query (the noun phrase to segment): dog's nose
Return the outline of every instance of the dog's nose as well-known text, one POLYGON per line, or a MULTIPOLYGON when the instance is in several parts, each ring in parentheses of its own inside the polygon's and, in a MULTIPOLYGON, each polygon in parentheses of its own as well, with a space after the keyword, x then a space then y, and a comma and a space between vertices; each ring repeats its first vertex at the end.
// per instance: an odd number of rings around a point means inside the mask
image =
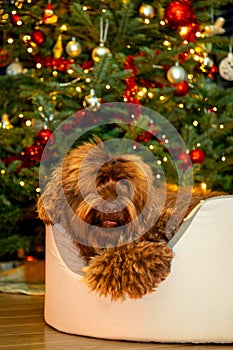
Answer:
POLYGON ((103 211, 106 213, 110 213, 119 211, 119 206, 117 202, 115 201, 110 202, 106 201, 103 206, 103 211))

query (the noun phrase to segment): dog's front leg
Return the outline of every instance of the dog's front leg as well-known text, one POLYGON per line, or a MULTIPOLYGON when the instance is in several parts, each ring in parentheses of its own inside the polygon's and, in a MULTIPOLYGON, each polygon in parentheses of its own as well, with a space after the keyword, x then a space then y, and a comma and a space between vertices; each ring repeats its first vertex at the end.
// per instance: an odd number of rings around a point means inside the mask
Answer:
POLYGON ((127 297, 136 299, 141 297, 146 294, 154 291, 160 282, 161 282, 168 276, 173 255, 171 248, 164 242, 154 242, 143 241, 136 243, 128 244, 122 247, 106 249, 91 259, 89 265, 84 268, 85 275, 84 279, 91 290, 95 291, 101 296, 110 297, 112 301, 123 300, 127 297))

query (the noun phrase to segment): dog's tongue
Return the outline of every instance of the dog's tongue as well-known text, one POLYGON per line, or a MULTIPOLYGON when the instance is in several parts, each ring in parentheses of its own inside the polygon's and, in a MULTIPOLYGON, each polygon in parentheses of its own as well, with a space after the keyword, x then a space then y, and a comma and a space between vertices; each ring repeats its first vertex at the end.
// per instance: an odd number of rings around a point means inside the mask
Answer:
POLYGON ((103 227, 116 227, 117 226, 117 222, 115 221, 110 220, 106 220, 102 222, 103 227))

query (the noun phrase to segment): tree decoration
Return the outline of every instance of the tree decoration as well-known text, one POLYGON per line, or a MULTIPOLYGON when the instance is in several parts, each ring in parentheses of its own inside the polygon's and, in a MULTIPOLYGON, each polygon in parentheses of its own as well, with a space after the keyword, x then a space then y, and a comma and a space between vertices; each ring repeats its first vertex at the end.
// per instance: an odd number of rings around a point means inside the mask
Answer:
POLYGON ((140 104, 139 100, 136 97, 136 96, 138 92, 138 87, 136 79, 137 69, 137 68, 134 62, 134 57, 133 55, 129 55, 126 60, 124 65, 124 69, 129 70, 127 69, 131 70, 132 74, 132 76, 125 79, 126 87, 126 88, 122 95, 124 101, 129 103, 140 104))
POLYGON ((213 65, 208 71, 208 72, 207 76, 212 79, 214 79, 214 77, 218 74, 219 70, 217 66, 215 65, 213 65))
POLYGON ((228 81, 233 81, 233 55, 232 51, 233 41, 233 36, 230 41, 229 47, 229 51, 228 56, 222 59, 219 65, 219 73, 222 78, 228 81))
POLYGON ((92 89, 90 90, 90 94, 85 97, 83 102, 83 106, 87 109, 91 111, 95 111, 99 109, 101 105, 100 101, 102 100, 95 95, 95 91, 96 90, 92 89))
POLYGON ((1 120, 0 127, 4 129, 9 129, 13 128, 13 126, 10 122, 9 119, 9 115, 6 113, 5 112, 2 116, 1 120))
POLYGON ((62 55, 63 51, 62 36, 62 34, 59 34, 57 41, 53 48, 53 56, 55 59, 59 59, 62 55))
POLYGON ((0 50, 0 67, 6 66, 9 62, 11 52, 7 50, 3 48, 1 49, 0 50))
POLYGON ((141 16, 147 19, 151 19, 153 18, 155 14, 154 9, 151 5, 147 4, 142 4, 139 9, 139 12, 140 16, 141 16))
POLYGON ((179 62, 176 62, 174 66, 170 67, 167 72, 167 78, 169 81, 169 82, 177 84, 183 82, 187 77, 185 70, 179 65, 179 62))
POLYGON ((225 22, 225 19, 223 17, 219 17, 215 22, 214 24, 206 26, 204 30, 205 36, 210 37, 219 34, 224 34, 225 32, 225 28, 224 30, 223 26, 225 22))
POLYGON ((183 82, 176 84, 172 84, 172 86, 176 88, 176 91, 174 93, 175 96, 184 96, 188 93, 189 89, 189 85, 187 81, 183 81, 183 82))
POLYGON ((206 54, 205 53, 203 61, 203 65, 208 68, 211 68, 214 64, 213 60, 206 54))
POLYGON ((37 45, 39 46, 43 44, 45 41, 45 36, 44 32, 39 29, 35 29, 31 34, 31 41, 37 45))
POLYGON ((44 148, 38 145, 32 145, 27 147, 20 153, 23 164, 22 166, 27 168, 28 167, 33 166, 40 161, 43 151, 44 148))
POLYGON ((205 158, 205 154, 203 150, 201 149, 193 149, 195 150, 191 150, 189 154, 192 162, 194 164, 200 164, 204 162, 205 158))
POLYGON ((82 51, 82 50, 80 43, 75 39, 77 38, 73 37, 72 40, 67 43, 66 48, 66 53, 70 56, 74 58, 80 55, 82 51))
POLYGON ((10 16, 11 21, 14 26, 17 26, 22 25, 22 20, 21 22, 19 14, 15 11, 13 11, 13 12, 10 16))
POLYGON ((37 57, 39 56, 34 57, 35 64, 40 63, 41 65, 41 66, 49 68, 63 72, 67 72, 68 68, 69 70, 70 65, 74 63, 74 60, 72 59, 66 59, 63 57, 56 59, 50 56, 43 57, 37 57))
POLYGON ((148 142, 153 138, 153 134, 148 131, 146 132, 142 132, 144 133, 140 134, 137 136, 135 141, 139 142, 143 142, 147 143, 148 142))
POLYGON ((18 58, 16 58, 15 61, 10 64, 9 65, 6 70, 6 75, 13 76, 23 73, 23 68, 21 64, 20 63, 18 58))
POLYGON ((57 23, 58 18, 57 15, 54 14, 53 8, 51 3, 49 0, 49 2, 45 9, 44 14, 44 15, 41 22, 45 24, 52 24, 57 23))
POLYGON ((189 24, 194 21, 195 17, 194 10, 193 10, 191 2, 187 0, 176 0, 178 1, 173 1, 168 4, 165 9, 165 22, 171 27, 175 29, 179 28, 180 26, 184 26, 189 24))
POLYGON ((177 164, 179 169, 183 170, 187 170, 190 166, 190 157, 188 153, 184 152, 179 152, 181 153, 178 153, 177 157, 178 161, 177 164))
POLYGON ((109 25, 109 23, 107 19, 106 20, 106 25, 104 30, 103 27, 103 20, 101 17, 100 22, 100 45, 93 49, 92 54, 92 58, 95 62, 99 62, 101 59, 103 57, 107 55, 111 55, 110 49, 104 46, 105 42, 106 42, 109 25))
POLYGON ((37 134, 35 138, 36 144, 39 145, 45 146, 49 139, 50 144, 52 144, 54 143, 54 139, 52 135, 53 132, 50 130, 46 128, 45 128, 41 130, 40 130, 37 134))
POLYGON ((194 42, 195 42, 197 38, 196 35, 197 32, 200 32, 200 28, 196 20, 192 22, 183 27, 183 25, 180 30, 180 34, 183 38, 183 41, 194 42))

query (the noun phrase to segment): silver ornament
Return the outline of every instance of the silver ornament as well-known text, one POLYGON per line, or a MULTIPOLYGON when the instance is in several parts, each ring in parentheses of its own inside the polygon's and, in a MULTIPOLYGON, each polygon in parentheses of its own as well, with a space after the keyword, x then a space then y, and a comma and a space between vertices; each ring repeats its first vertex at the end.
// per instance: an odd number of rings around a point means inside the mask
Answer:
POLYGON ((95 94, 95 90, 93 89, 91 89, 90 92, 90 94, 84 98, 83 105, 85 108, 91 111, 95 111, 99 109, 101 105, 100 100, 100 98, 97 98, 95 94))
POLYGON ((73 37, 72 40, 67 43, 66 48, 65 48, 68 55, 73 58, 79 56, 81 54, 82 50, 80 43, 73 37))
POLYGON ((111 53, 109 49, 110 48, 105 47, 104 44, 100 43, 100 45, 93 49, 92 54, 92 58, 95 62, 99 62, 101 59, 103 57, 107 55, 111 55, 111 53))
POLYGON ((214 64, 213 60, 207 55, 206 55, 203 60, 203 65, 208 68, 211 68, 214 64))
POLYGON ((185 79, 186 81, 186 73, 184 69, 181 66, 180 67, 178 62, 176 62, 176 64, 174 66, 170 67, 168 71, 167 72, 167 78, 169 81, 169 82, 177 84, 183 82, 185 79))
POLYGON ((153 18, 155 14, 154 10, 152 6, 147 4, 142 4, 140 8, 139 7, 139 12, 140 16, 151 19, 153 18))
POLYGON ((11 63, 7 68, 6 71, 6 75, 12 76, 23 73, 23 68, 21 64, 20 64, 18 59, 15 59, 15 62, 11 63))
POLYGON ((221 61, 219 65, 219 73, 222 78, 228 81, 233 81, 233 56, 232 52, 229 52, 227 57, 223 58, 221 61))

